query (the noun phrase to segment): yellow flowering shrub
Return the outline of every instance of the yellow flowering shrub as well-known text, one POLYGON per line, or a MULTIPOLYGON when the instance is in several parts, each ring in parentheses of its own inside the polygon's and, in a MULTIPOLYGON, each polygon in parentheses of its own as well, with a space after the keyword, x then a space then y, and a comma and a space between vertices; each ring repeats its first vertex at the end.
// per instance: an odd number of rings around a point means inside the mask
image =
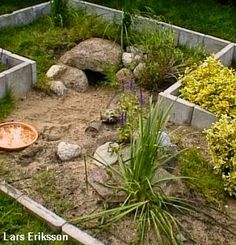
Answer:
POLYGON ((212 158, 214 163, 214 168, 216 172, 221 174, 224 181, 225 190, 231 195, 236 196, 236 119, 231 119, 224 114, 219 121, 212 125, 211 129, 205 130, 207 137, 208 145, 210 152, 212 158))
POLYGON ((184 75, 180 79, 182 85, 180 91, 181 96, 187 100, 198 105, 207 110, 213 113, 219 117, 223 114, 226 114, 232 116, 236 116, 236 72, 232 69, 223 66, 220 61, 211 56, 210 56, 196 68, 186 68, 184 75))

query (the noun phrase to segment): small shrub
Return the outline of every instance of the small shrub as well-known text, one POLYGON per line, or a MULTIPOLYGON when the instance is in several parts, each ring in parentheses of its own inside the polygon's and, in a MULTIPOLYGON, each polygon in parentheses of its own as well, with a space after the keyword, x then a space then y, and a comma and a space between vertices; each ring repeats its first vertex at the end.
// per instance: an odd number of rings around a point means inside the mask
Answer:
POLYGON ((236 196, 236 119, 230 120, 225 114, 220 120, 213 125, 210 129, 206 130, 208 144, 210 151, 214 164, 214 168, 216 172, 221 174, 224 181, 225 190, 232 196, 236 196))
POLYGON ((210 111, 218 116, 225 114, 232 116, 236 116, 236 72, 232 69, 225 67, 217 60, 213 57, 208 57, 203 63, 195 69, 187 68, 185 71, 184 76, 181 77, 181 81, 182 87, 180 90, 181 96, 190 101, 199 105, 205 109, 210 111))
POLYGON ((119 107, 121 114, 120 122, 121 126, 118 129, 118 140, 122 142, 126 142, 130 140, 131 135, 133 135, 138 126, 138 114, 140 113, 141 107, 138 99, 136 95, 131 92, 126 92, 121 96, 120 100, 119 107))

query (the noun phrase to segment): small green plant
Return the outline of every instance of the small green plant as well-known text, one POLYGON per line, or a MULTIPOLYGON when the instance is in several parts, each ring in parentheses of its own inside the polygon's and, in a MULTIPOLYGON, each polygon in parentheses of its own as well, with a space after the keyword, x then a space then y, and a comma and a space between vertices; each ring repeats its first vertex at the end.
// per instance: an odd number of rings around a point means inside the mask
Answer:
POLYGON ((186 182, 190 189, 194 190, 203 194, 209 202, 213 202, 219 205, 225 199, 225 195, 224 186, 220 175, 218 175, 213 172, 212 165, 207 162, 200 151, 196 149, 189 149, 179 155, 178 160, 179 165, 180 169, 182 175, 190 177, 190 179, 187 179, 186 182))
POLYGON ((68 25, 70 14, 68 4, 68 0, 51 0, 51 15, 53 19, 55 26, 59 26, 62 27, 68 25))
MULTIPOLYGON (((103 217, 105 222, 104 226, 110 225, 128 215, 134 214, 134 221, 137 226, 139 237, 138 244, 147 244, 150 233, 154 234, 157 244, 182 244, 178 240, 175 234, 179 229, 180 222, 173 215, 173 210, 177 210, 181 211, 188 210, 187 205, 182 199, 175 197, 166 195, 162 190, 160 186, 160 182, 172 179, 173 178, 157 178, 155 175, 156 171, 166 159, 163 153, 163 148, 160 143, 161 141, 161 132, 164 128, 168 118, 168 110, 164 112, 158 103, 154 105, 150 102, 149 112, 145 118, 141 110, 139 116, 137 134, 135 137, 131 136, 131 147, 130 160, 124 162, 120 154, 119 159, 119 166, 118 170, 110 166, 109 169, 114 175, 119 176, 119 182, 114 181, 109 187, 117 191, 121 191, 125 192, 127 196, 126 200, 117 207, 76 219, 74 222, 80 222, 103 217)), ((173 177, 174 180, 179 177, 173 177)))
POLYGON ((139 122, 138 116, 141 110, 141 106, 139 100, 136 95, 132 92, 125 92, 121 97, 120 99, 119 108, 121 115, 120 122, 120 126, 118 129, 118 140, 121 142, 129 142, 131 135, 134 135, 136 130, 138 126, 138 120, 139 122))
POLYGON ((176 38, 174 32, 171 30, 164 30, 157 27, 155 30, 146 32, 144 29, 142 36, 138 33, 133 36, 133 41, 138 48, 146 55, 146 59, 144 63, 144 67, 140 73, 137 83, 141 86, 153 91, 159 91, 167 88, 173 83, 177 81, 178 76, 183 73, 184 70, 187 65, 192 65, 197 62, 204 56, 203 52, 200 48, 195 50, 194 51, 185 47, 176 47, 176 38))
POLYGON ((5 95, 4 97, 0 99, 0 121, 7 117, 11 112, 14 108, 15 105, 13 96, 11 91, 9 90, 5 95))
POLYGON ((214 168, 217 173, 221 174, 224 181, 225 189, 231 196, 236 196, 236 119, 230 119, 224 114, 219 121, 214 124, 211 128, 205 131, 207 136, 208 145, 212 159, 214 164, 214 168))
POLYGON ((184 74, 180 79, 182 87, 180 90, 181 96, 186 99, 201 106, 205 109, 210 111, 216 114, 219 118, 222 114, 226 114, 233 117, 236 116, 236 72, 232 69, 223 66, 220 61, 210 56, 195 69, 187 68, 184 74))

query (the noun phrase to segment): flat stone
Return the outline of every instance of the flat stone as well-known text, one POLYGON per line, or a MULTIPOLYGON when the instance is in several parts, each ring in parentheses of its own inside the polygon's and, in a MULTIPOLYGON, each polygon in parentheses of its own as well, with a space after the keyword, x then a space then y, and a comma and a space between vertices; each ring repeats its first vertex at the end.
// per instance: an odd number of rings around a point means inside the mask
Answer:
MULTIPOLYGON (((114 180, 111 180, 109 176, 104 168, 95 168, 89 173, 88 180, 89 183, 92 187, 102 198, 111 203, 119 203, 124 201, 126 197, 126 196, 125 192, 122 191, 115 193, 115 189, 110 188, 105 186, 107 184, 112 182, 112 184, 114 184, 114 180)), ((118 178, 115 180, 118 181, 118 178)))
POLYGON ((112 150, 112 148, 118 148, 119 146, 117 143, 109 142, 106 143, 98 147, 95 152, 93 157, 99 161, 93 160, 93 163, 100 167, 103 167, 116 163, 118 159, 118 157, 117 153, 112 150))
MULTIPOLYGON (((168 196, 172 196, 181 195, 185 192, 185 187, 181 180, 182 179, 175 179, 173 180, 168 180, 162 181, 157 185, 154 187, 154 191, 161 192, 159 191, 163 191, 164 194, 168 196)), ((177 176, 173 175, 164 169, 162 168, 158 168, 154 176, 153 181, 155 181, 166 178, 173 178, 177 176)))

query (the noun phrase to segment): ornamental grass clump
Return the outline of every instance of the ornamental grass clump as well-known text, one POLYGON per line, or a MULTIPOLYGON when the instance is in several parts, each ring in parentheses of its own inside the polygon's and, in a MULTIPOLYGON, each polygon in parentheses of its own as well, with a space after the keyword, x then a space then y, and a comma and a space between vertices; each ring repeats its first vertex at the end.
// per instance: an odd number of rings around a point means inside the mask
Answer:
POLYGON ((213 125, 210 129, 206 130, 208 144, 210 151, 214 164, 214 168, 217 174, 221 174, 224 181, 225 190, 232 196, 236 196, 236 119, 231 120, 224 114, 221 119, 213 125))
POLYGON ((168 119, 168 111, 163 111, 159 103, 154 105, 150 102, 147 115, 143 116, 142 110, 139 114, 139 118, 137 132, 137 136, 130 138, 131 146, 130 157, 127 161, 123 160, 122 155, 118 153, 118 168, 109 166, 110 175, 116 176, 109 186, 117 193, 122 192, 126 194, 126 199, 115 207, 74 220, 75 223, 87 221, 94 219, 102 218, 102 227, 111 225, 111 224, 120 220, 126 216, 133 215, 134 223, 136 224, 138 233, 138 244, 148 244, 151 233, 155 241, 159 244, 181 244, 176 235, 181 225, 177 219, 173 214, 174 211, 184 211, 188 210, 188 205, 180 198, 172 196, 168 196, 162 191, 161 184, 164 181, 174 180, 180 177, 166 177, 160 178, 156 177, 156 170, 168 159, 161 144, 161 132, 164 128, 168 119))
POLYGON ((232 69, 223 66, 220 61, 211 56, 210 56, 200 65, 196 69, 186 68, 184 75, 180 79, 182 87, 180 91, 181 96, 189 101, 201 106, 203 108, 213 113, 219 118, 222 114, 226 114, 231 117, 236 117, 236 72, 232 69))

